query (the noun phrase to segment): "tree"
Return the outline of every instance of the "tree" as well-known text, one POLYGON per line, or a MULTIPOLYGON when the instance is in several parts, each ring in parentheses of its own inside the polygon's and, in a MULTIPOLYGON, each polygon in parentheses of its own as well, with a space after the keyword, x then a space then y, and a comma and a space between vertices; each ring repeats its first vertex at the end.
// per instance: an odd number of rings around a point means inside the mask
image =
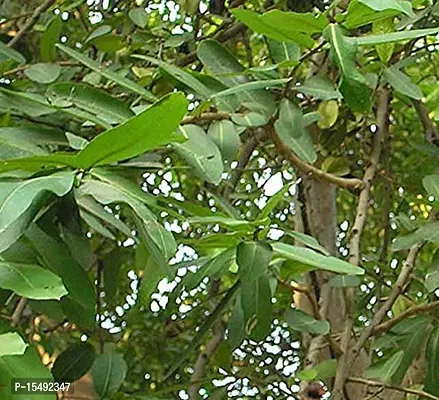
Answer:
POLYGON ((430 0, 363 0, 323 2, 197 1, 165 2, 112 0, 100 2, 50 0, 28 2, 24 8, 9 0, 1 4, 0 167, 0 391, 2 399, 55 399, 57 394, 69 398, 159 399, 236 398, 285 399, 439 399, 439 242, 437 214, 439 193, 437 112, 438 104, 437 44, 439 7, 430 0))

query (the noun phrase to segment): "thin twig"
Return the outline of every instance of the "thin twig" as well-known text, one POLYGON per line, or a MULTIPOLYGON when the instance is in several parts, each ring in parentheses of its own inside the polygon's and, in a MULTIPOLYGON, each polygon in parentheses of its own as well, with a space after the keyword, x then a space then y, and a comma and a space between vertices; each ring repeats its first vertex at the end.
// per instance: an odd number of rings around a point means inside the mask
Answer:
POLYGON ((413 104, 423 126, 425 131, 425 137, 427 142, 431 142, 435 140, 439 140, 439 131, 430 118, 428 114, 428 110, 423 102, 419 100, 413 100, 413 104))
POLYGON ((23 297, 17 302, 17 303, 13 313, 11 317, 11 325, 12 327, 16 327, 19 325, 22 314, 23 311, 26 305, 27 299, 23 297))
POLYGON ((232 117, 229 113, 223 112, 207 112, 201 114, 197 116, 188 116, 184 117, 181 123, 182 125, 189 124, 193 124, 205 121, 211 121, 228 120, 232 117))
POLYGON ((100 353, 104 353, 104 344, 103 329, 101 326, 102 303, 101 296, 102 291, 101 287, 103 268, 103 263, 100 259, 97 261, 96 272, 96 310, 98 321, 97 327, 98 331, 99 349, 100 353))
POLYGON ((17 34, 8 42, 7 46, 9 47, 13 47, 29 29, 33 27, 33 26, 37 21, 42 13, 44 12, 54 4, 56 0, 46 0, 45 2, 35 9, 35 10, 31 16, 17 34))
POLYGON ((363 378, 351 377, 346 379, 348 382, 360 384, 377 387, 381 387, 392 390, 415 395, 426 398, 432 400, 439 400, 439 397, 430 394, 421 390, 417 390, 388 384, 372 380, 365 379, 363 378))
POLYGON ((273 127, 269 125, 268 130, 270 137, 279 153, 283 156, 283 158, 289 161, 299 170, 308 176, 309 178, 331 183, 339 187, 347 189, 354 192, 361 190, 364 186, 364 182, 359 179, 353 178, 344 178, 331 174, 303 161, 287 147, 276 133, 273 127))
MULTIPOLYGON (((354 223, 352 228, 349 249, 349 262, 354 265, 359 265, 360 259, 360 242, 362 233, 365 226, 370 195, 371 185, 376 173, 381 153, 383 137, 387 134, 388 126, 389 122, 388 118, 390 95, 389 89, 385 88, 381 88, 378 95, 377 110, 377 120, 378 130, 375 134, 368 167, 366 169, 363 180, 363 188, 360 194, 354 223)), ((338 362, 337 371, 333 391, 333 400, 342 400, 344 397, 344 383, 352 362, 349 352, 349 346, 354 319, 355 295, 355 288, 348 288, 346 291, 346 300, 347 312, 344 331, 342 336, 341 347, 342 354, 338 362)))
POLYGON ((435 310, 439 308, 439 300, 431 303, 419 305, 411 307, 396 317, 389 320, 378 325, 374 327, 372 331, 372 335, 377 335, 388 331, 397 324, 403 320, 413 315, 417 315, 435 310))

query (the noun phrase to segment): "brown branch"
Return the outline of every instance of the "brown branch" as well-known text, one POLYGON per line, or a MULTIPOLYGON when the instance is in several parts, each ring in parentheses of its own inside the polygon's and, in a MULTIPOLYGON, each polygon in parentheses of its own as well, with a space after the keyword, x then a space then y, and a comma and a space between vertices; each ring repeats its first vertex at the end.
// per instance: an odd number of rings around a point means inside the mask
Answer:
POLYGON ((182 125, 189 124, 194 124, 205 121, 209 121, 228 120, 231 118, 230 114, 225 112, 207 112, 201 114, 197 116, 188 116, 184 117, 181 123, 182 125))
POLYGON ((428 114, 428 110, 423 102, 419 100, 413 100, 413 104, 417 112, 425 131, 425 137, 428 142, 431 142, 439 139, 439 131, 430 118, 428 114))
POLYGON ((23 312, 26 305, 27 299, 23 297, 17 302, 17 303, 15 308, 11 317, 11 325, 12 327, 16 327, 18 326, 23 312))
MULTIPOLYGON (((365 226, 370 195, 371 185, 376 173, 381 154, 383 137, 387 136, 389 120, 388 116, 389 112, 390 93, 388 88, 381 88, 378 93, 377 110, 377 121, 378 129, 374 136, 369 165, 366 169, 363 180, 363 188, 360 194, 355 218, 351 233, 349 248, 349 262, 354 265, 359 265, 360 259, 360 242, 362 233, 365 226)), ((354 322, 355 292, 355 288, 348 288, 346 291, 346 297, 347 313, 344 331, 342 336, 341 347, 342 354, 337 365, 337 374, 335 380, 333 391, 333 400, 341 400, 344 398, 344 388, 345 380, 350 370, 352 363, 350 358, 349 345, 351 338, 351 334, 354 322)))
POLYGON ((389 320, 378 325, 374 327, 371 334, 373 335, 377 335, 388 331, 397 324, 403 320, 411 316, 420 314, 432 311, 439 308, 439 300, 431 303, 414 306, 408 309, 396 317, 389 320))
POLYGON ((364 186, 364 182, 359 179, 353 178, 344 178, 331 174, 303 161, 287 147, 277 134, 272 126, 268 126, 269 135, 279 153, 294 166, 309 177, 309 178, 331 183, 339 187, 347 189, 354 192, 361 190, 364 186))
POLYGON ((102 301, 101 297, 102 291, 102 286, 101 288, 103 270, 104 266, 102 260, 98 259, 96 267, 96 311, 98 319, 97 329, 98 329, 99 352, 102 353, 104 352, 104 344, 103 329, 101 325, 102 305, 102 301))
POLYGON ((429 399, 434 400, 439 400, 439 397, 430 394, 421 390, 417 390, 388 384, 372 380, 365 379, 363 378, 351 377, 346 379, 348 382, 377 387, 381 387, 392 390, 415 395, 429 399))
POLYGON ((7 47, 13 47, 29 29, 33 27, 39 18, 41 14, 54 4, 56 0, 46 0, 40 6, 36 8, 31 16, 17 34, 8 42, 7 47))

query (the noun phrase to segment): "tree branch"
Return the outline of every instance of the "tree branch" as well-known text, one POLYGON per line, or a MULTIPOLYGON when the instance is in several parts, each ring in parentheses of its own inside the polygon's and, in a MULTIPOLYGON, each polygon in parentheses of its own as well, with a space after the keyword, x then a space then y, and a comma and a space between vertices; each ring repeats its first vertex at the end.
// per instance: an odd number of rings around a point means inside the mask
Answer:
MULTIPOLYGON (((351 232, 351 237, 349 245, 349 262, 354 265, 359 265, 360 259, 360 242, 362 233, 366 222, 367 212, 369 204, 371 185, 376 173, 381 153, 383 137, 387 134, 389 121, 388 118, 389 111, 390 93, 388 88, 381 88, 378 95, 377 110, 377 121, 378 129, 374 136, 373 144, 370 158, 369 165, 366 169, 363 180, 363 188, 360 194, 354 223, 351 232)), ((338 361, 337 370, 333 391, 333 400, 341 400, 344 398, 344 386, 346 377, 352 364, 352 360, 350 360, 349 347, 354 320, 355 294, 355 288, 348 288, 346 291, 346 299, 347 313, 344 331, 342 336, 341 347, 342 354, 338 361)))
POLYGON ((422 397, 433 400, 439 400, 439 397, 430 394, 421 390, 417 390, 388 384, 372 380, 365 379, 361 378, 351 377, 346 379, 348 382, 361 384, 371 386, 384 388, 405 393, 410 394, 416 395, 422 397))
POLYGON ((362 189, 364 186, 364 182, 359 179, 353 178, 344 178, 331 174, 303 161, 286 146, 277 134, 272 126, 268 126, 269 135, 275 146, 284 159, 288 160, 292 164, 299 170, 307 175, 309 178, 331 183, 339 187, 355 192, 362 189))
POLYGON ((201 114, 197 116, 188 116, 184 117, 181 123, 182 125, 189 124, 194 124, 205 121, 231 120, 230 119, 231 117, 229 113, 223 112, 207 112, 201 114))
POLYGON ((408 309, 396 317, 389 320, 378 325, 374 327, 371 334, 373 335, 377 335, 388 331, 394 326, 403 320, 411 316, 420 314, 432 311, 439 308, 439 300, 431 303, 414 306, 408 309))
POLYGON ((13 47, 29 29, 33 27, 42 13, 44 12, 55 3, 56 0, 46 0, 38 7, 35 10, 31 16, 17 34, 8 42, 7 46, 9 47, 13 47))
POLYGON ((439 131, 430 118, 428 114, 428 110, 423 102, 419 100, 413 100, 413 104, 417 112, 425 131, 425 138, 429 143, 435 140, 439 140, 439 131))

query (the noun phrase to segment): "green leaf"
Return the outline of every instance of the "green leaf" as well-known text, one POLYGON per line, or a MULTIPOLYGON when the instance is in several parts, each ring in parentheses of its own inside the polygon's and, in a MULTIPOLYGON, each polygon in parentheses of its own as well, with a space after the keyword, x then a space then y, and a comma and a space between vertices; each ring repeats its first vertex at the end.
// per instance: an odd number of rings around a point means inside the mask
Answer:
POLYGON ((33 299, 55 299, 59 300, 62 296, 66 295, 67 291, 63 284, 62 280, 52 272, 37 265, 24 264, 0 261, 0 287, 4 289, 9 289, 21 296, 33 299))
POLYGON ((39 400, 56 400, 56 393, 43 393, 36 396, 32 396, 28 394, 24 395, 19 395, 11 392, 11 380, 21 378, 31 380, 35 378, 38 379, 47 379, 47 382, 52 382, 53 380, 49 370, 43 365, 39 356, 36 350, 33 346, 28 346, 28 347, 23 355, 10 355, 0 357, 0 397, 5 400, 29 400, 38 397, 39 400))
POLYGON ((263 274, 260 278, 241 283, 240 295, 241 299, 241 306, 244 314, 245 328, 246 335, 253 340, 258 341, 265 339, 267 335, 271 332, 272 312, 271 292, 269 284, 269 280, 267 276, 263 274))
POLYGON ((71 108, 76 107, 100 118, 109 124, 114 124, 123 123, 135 115, 126 104, 102 91, 82 84, 60 83, 50 86, 46 92, 46 96, 53 106, 64 108, 71 108))
POLYGON ((89 142, 88 140, 80 136, 78 136, 69 132, 66 132, 66 136, 70 147, 76 150, 82 150, 89 142))
POLYGON ((364 4, 372 9, 376 11, 392 10, 396 10, 401 12, 409 16, 414 16, 414 15, 410 1, 392 0, 358 0, 359 2, 364 4))
POLYGON ((64 351, 56 358, 51 371, 56 382, 73 382, 79 379, 86 374, 93 364, 95 359, 95 352, 93 347, 90 343, 84 342, 86 343, 77 343, 71 346, 64 351))
POLYGON ((424 285, 425 287, 428 291, 430 293, 434 292, 438 287, 439 289, 439 270, 427 274, 425 278, 424 285))
POLYGON ((424 383, 424 391, 436 396, 439 396, 439 387, 437 383, 439 382, 439 326, 436 325, 430 334, 427 344, 425 355, 427 362, 427 370, 426 377, 424 383))
POLYGON ((130 228, 126 224, 116 217, 111 213, 105 210, 105 209, 102 205, 95 201, 92 197, 84 196, 79 199, 78 202, 79 207, 87 211, 87 213, 96 217, 117 229, 125 235, 129 237, 132 236, 130 228))
POLYGON ((147 26, 148 20, 148 15, 145 9, 141 7, 137 7, 130 10, 128 14, 128 15, 134 24, 141 28, 145 28, 147 26))
POLYGON ((423 94, 419 86, 412 82, 411 78, 401 71, 393 67, 390 67, 385 70, 383 75, 386 81, 398 92, 409 97, 417 100, 421 100, 423 98, 423 94))
POLYGON ((77 156, 77 162, 83 169, 87 169, 95 165, 100 165, 109 164, 135 156, 177 139, 177 137, 174 132, 187 110, 187 101, 182 93, 178 93, 166 97, 153 105, 140 114, 133 117, 124 123, 114 128, 107 131, 93 139, 77 156))
POLYGON ((111 353, 105 353, 97 355, 95 362, 91 371, 91 375, 96 392, 103 398, 109 397, 113 393, 117 392, 122 383, 125 379, 127 371, 127 366, 122 356, 117 353, 113 352, 111 353))
POLYGON ((145 60, 159 66, 174 78, 199 94, 205 100, 212 96, 212 91, 202 83, 202 82, 192 75, 184 70, 173 65, 147 56, 135 54, 131 56, 134 58, 145 60))
POLYGON ((241 296, 237 295, 228 323, 228 330, 227 343, 232 350, 233 350, 240 346, 245 337, 245 326, 244 313, 241 304, 241 296))
POLYGON ((106 35, 110 33, 112 29, 110 25, 102 25, 100 26, 94 30, 93 30, 85 41, 85 43, 86 43, 90 42, 99 37, 106 35))
POLYGON ((139 289, 139 300, 143 306, 148 307, 151 300, 151 296, 157 289, 157 285, 162 279, 171 275, 169 270, 170 269, 166 268, 164 261, 159 264, 155 262, 153 257, 149 257, 145 265, 142 266, 143 273, 145 277, 141 281, 139 289))
POLYGON ((323 101, 319 104, 318 111, 321 117, 317 123, 320 129, 328 129, 332 127, 336 122, 338 118, 338 113, 339 109, 337 101, 333 100, 323 101))
POLYGON ((61 72, 61 68, 58 64, 41 63, 37 63, 39 64, 34 64, 28 68, 24 70, 24 74, 31 80, 36 82, 45 84, 53 82, 58 78, 61 72))
POLYGON ((280 190, 268 200, 264 208, 262 209, 257 218, 258 220, 262 220, 270 216, 271 212, 275 209, 282 200, 286 198, 285 194, 288 192, 292 184, 290 183, 286 183, 288 184, 285 184, 281 190, 280 190))
POLYGON ((15 183, 11 182, 0 182, 0 252, 4 251, 18 239, 30 223, 38 210, 39 209, 35 209, 44 193, 51 192, 59 196, 63 196, 71 190, 74 180, 74 174, 71 172, 60 172, 48 176, 44 176, 15 183))
MULTIPOLYGON (((246 70, 230 52, 226 48, 216 41, 208 39, 201 42, 197 50, 198 57, 205 67, 209 71, 217 76, 220 82, 229 87, 234 87, 250 81, 245 75, 246 70)), ((265 116, 269 117, 275 112, 276 108, 273 98, 267 90, 259 89, 239 93, 231 99, 235 98, 238 109, 244 103, 251 106, 246 107, 253 111, 256 107, 260 112, 263 110, 265 116)))
MULTIPOLYGON (((0 129, 0 160, 5 160, 17 158, 27 157, 29 156, 45 154, 45 153, 41 148, 31 141, 19 137, 15 137, 14 134, 3 134, 7 132, 3 131, 5 130, 0 129)), ((16 128, 3 128, 6 130, 16 128)))
POLYGON ((213 257, 207 262, 199 268, 197 272, 193 274, 187 275, 184 280, 184 285, 187 290, 191 290, 199 286, 201 282, 205 277, 209 277, 209 279, 215 279, 219 278, 224 270, 229 267, 232 262, 235 258, 235 254, 236 252, 235 248, 228 248, 219 253, 213 257))
POLYGON ((281 103, 280 107, 279 118, 274 125, 275 131, 286 145, 297 154, 297 156, 307 162, 312 163, 316 161, 317 156, 313 146, 311 138, 304 126, 303 115, 300 109, 295 104, 285 98, 281 103))
POLYGON ((300 48, 297 44, 293 43, 281 42, 274 40, 269 39, 268 44, 270 51, 270 53, 275 63, 287 63, 290 65, 294 64, 298 62, 300 57, 300 48))
POLYGON ((298 371, 296 375, 299 379, 308 381, 321 380, 334 377, 336 374, 337 361, 334 359, 330 360, 327 360, 320 363, 313 368, 303 369, 305 370, 298 371))
POLYGON ((384 365, 381 371, 381 380, 386 383, 392 382, 391 381, 391 379, 400 366, 402 360, 404 356, 404 351, 399 351, 393 355, 384 365))
MULTIPOLYGON (((393 18, 386 18, 373 22, 372 32, 375 34, 389 33, 394 31, 395 29, 393 18)), ((391 58, 393 54, 395 43, 386 43, 382 44, 376 46, 376 50, 381 61, 387 64, 391 58)))
POLYGON ((285 314, 285 320, 292 329, 302 332, 305 332, 322 335, 326 335, 330 330, 330 326, 328 321, 324 320, 317 320, 305 313, 299 310, 293 309, 288 309, 285 314))
POLYGON ((40 41, 40 54, 42 61, 48 62, 52 62, 56 60, 56 43, 58 43, 62 28, 62 20, 60 16, 54 16, 52 20, 48 25, 46 29, 42 35, 40 41))
POLYGON ((334 62, 340 69, 342 73, 339 88, 348 106, 355 111, 362 112, 368 111, 370 107, 370 102, 371 90, 368 86, 365 77, 358 71, 355 63, 356 51, 356 42, 344 36, 340 27, 334 24, 330 24, 324 31, 324 35, 331 45, 331 56, 334 62))
POLYGON ((427 241, 434 243, 439 243, 439 221, 436 221, 425 224, 414 232, 408 235, 397 237, 393 243, 391 247, 392 251, 397 251, 401 250, 408 249, 418 242, 427 241))
POLYGON ((20 65, 25 63, 26 61, 25 57, 17 51, 9 47, 4 43, 0 40, 0 63, 6 62, 6 61, 10 60, 14 61, 20 65))
POLYGON ((54 113, 55 109, 51 108, 49 103, 44 98, 38 94, 34 93, 20 92, 7 89, 4 87, 0 87, 0 109, 7 112, 15 112, 20 115, 27 115, 35 118, 54 113))
POLYGON ((297 241, 298 241, 306 246, 318 251, 323 254, 327 256, 331 256, 330 255, 329 251, 325 248, 313 237, 304 233, 296 231, 286 231, 287 235, 292 237, 297 241))
POLYGON ((428 320, 424 319, 412 327, 414 328, 400 341, 400 346, 403 350, 403 356, 396 371, 391 375, 391 382, 396 385, 400 385, 407 371, 410 367, 412 365, 413 361, 418 355, 420 351, 421 347, 425 341, 425 337, 427 328, 428 320))
POLYGON ((439 200, 439 175, 428 175, 423 178, 422 182, 424 187, 428 194, 428 195, 432 196, 437 200, 439 200))
MULTIPOLYGON (((400 14, 400 11, 391 9, 386 9, 388 10, 378 12, 363 4, 358 1, 354 0, 349 2, 348 10, 347 15, 343 22, 343 26, 350 30, 357 28, 361 26, 366 25, 379 20, 393 17, 400 14)), ((338 20, 336 15, 337 22, 338 20)))
POLYGON ((81 211, 80 213, 81 217, 87 225, 88 225, 92 232, 94 231, 107 238, 111 240, 116 240, 116 238, 112 232, 105 226, 99 220, 89 213, 85 211, 81 211))
POLYGON ((207 216, 205 217, 197 217, 189 218, 188 221, 189 223, 210 224, 217 224, 231 228, 253 229, 253 226, 258 225, 261 221, 254 222, 243 220, 239 220, 231 218, 219 216, 207 216))
POLYGON ((265 89, 273 87, 282 86, 287 83, 291 79, 283 78, 279 79, 266 80, 247 82, 214 94, 213 93, 212 98, 227 96, 234 94, 247 93, 256 90, 265 89))
POLYGON ((234 159, 238 151, 240 143, 239 135, 233 123, 227 120, 213 122, 209 127, 207 135, 217 146, 219 148, 224 160, 231 161, 234 159))
POLYGON ((57 47, 72 58, 108 79, 129 90, 141 96, 148 101, 152 102, 156 101, 156 97, 152 94, 144 89, 133 81, 124 77, 120 74, 109 70, 109 69, 104 68, 97 62, 91 59, 85 55, 78 52, 68 47, 61 44, 57 44, 57 47))
POLYGON ((290 245, 276 242, 272 244, 273 249, 275 253, 284 258, 294 260, 320 269, 343 274, 362 275, 364 274, 364 270, 347 262, 331 256, 324 256, 310 249, 290 245))
POLYGON ((401 41, 414 39, 422 37, 431 35, 435 35, 439 32, 439 28, 430 28, 426 29, 422 29, 403 31, 389 33, 385 34, 375 35, 369 35, 360 37, 352 38, 348 38, 349 43, 354 43, 359 46, 369 46, 401 41))
POLYGON ((305 47, 309 48, 313 46, 314 42, 309 35, 316 32, 321 32, 326 26, 328 22, 325 16, 321 13, 317 19, 310 13, 303 13, 285 12, 278 10, 272 10, 260 15, 250 10, 238 9, 234 9, 230 11, 235 18, 246 25, 251 29, 256 32, 264 35, 271 39, 283 42, 293 42, 305 47))
POLYGON ((232 114, 231 117, 232 121, 236 124, 241 126, 250 127, 254 127, 263 126, 267 124, 268 122, 267 118, 263 115, 255 112, 248 112, 250 113, 242 114, 232 114))
POLYGON ((341 93, 336 89, 331 81, 326 78, 316 75, 305 81, 302 85, 294 87, 295 90, 306 95, 322 100, 341 99, 342 97, 341 93))
POLYGON ((223 164, 220 151, 212 139, 204 133, 204 131, 199 127, 195 125, 185 125, 180 128, 184 135, 188 140, 184 143, 173 143, 173 146, 177 152, 186 162, 192 169, 193 173, 203 180, 218 185, 222 178, 223 168, 223 164))
POLYGON ((258 279, 265 274, 272 257, 272 248, 267 242, 241 242, 236 249, 236 261, 239 267, 239 275, 242 282, 245 283, 255 279, 258 279))
POLYGON ((94 287, 87 274, 83 268, 72 258, 66 245, 54 237, 50 236, 34 224, 25 233, 26 238, 41 260, 44 265, 61 278, 69 294, 61 300, 61 304, 66 315, 75 322, 84 327, 93 327, 95 322, 95 301, 96 299, 94 287))
POLYGON ((7 355, 23 355, 25 352, 28 346, 23 340, 19 334, 15 332, 7 332, 9 333, 0 334, 0 358, 7 355))

